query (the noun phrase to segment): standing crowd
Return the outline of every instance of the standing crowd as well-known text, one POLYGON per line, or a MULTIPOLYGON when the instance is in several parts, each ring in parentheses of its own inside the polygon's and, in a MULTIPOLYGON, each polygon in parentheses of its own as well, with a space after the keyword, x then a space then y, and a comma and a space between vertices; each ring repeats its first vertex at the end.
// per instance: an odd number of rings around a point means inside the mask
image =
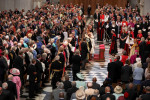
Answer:
MULTIPOLYGON (((53 89, 53 98, 56 100, 71 100, 75 99, 80 100, 129 100, 135 100, 140 94, 140 99, 144 100, 148 100, 150 95, 150 58, 149 59, 150 51, 150 22, 149 15, 144 16, 140 16, 138 8, 132 9, 129 4, 125 9, 108 5, 101 7, 98 4, 94 16, 94 22, 92 22, 88 25, 86 25, 86 19, 84 15, 84 5, 74 5, 70 4, 66 5, 53 5, 48 2, 40 8, 36 7, 35 9, 26 12, 17 10, 1 11, 0 14, 0 81, 0 100, 19 100, 22 95, 24 87, 29 89, 29 98, 34 98, 39 93, 41 93, 43 87, 45 87, 45 83, 50 81, 53 89), (92 82, 85 83, 84 78, 80 73, 80 69, 84 70, 86 69, 86 65, 93 56, 95 52, 94 30, 97 30, 97 37, 98 41, 103 41, 105 38, 107 42, 111 40, 110 52, 111 56, 110 62, 108 65, 108 78, 104 81, 102 86, 96 83, 97 79, 93 78, 92 82), (69 76, 66 75, 66 69, 71 67, 73 75, 73 82, 69 82, 69 76), (123 55, 120 56, 116 55, 118 53, 117 46, 117 41, 118 37, 120 41, 120 47, 123 51, 123 55)), ((88 9, 88 19, 90 16, 91 6, 89 4, 88 9)))

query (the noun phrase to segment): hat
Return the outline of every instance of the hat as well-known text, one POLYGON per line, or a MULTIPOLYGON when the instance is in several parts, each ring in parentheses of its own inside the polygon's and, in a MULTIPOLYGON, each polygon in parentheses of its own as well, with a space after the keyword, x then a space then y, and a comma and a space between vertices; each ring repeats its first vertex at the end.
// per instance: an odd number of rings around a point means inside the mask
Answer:
POLYGON ((77 73, 76 76, 80 79, 84 79, 83 75, 81 73, 77 73))
POLYGON ((121 86, 116 86, 114 90, 114 92, 118 94, 121 93, 122 93, 123 90, 121 86))
POLYGON ((18 69, 14 68, 13 67, 10 71, 11 74, 16 75, 20 75, 20 71, 18 69))
POLYGON ((76 98, 79 99, 84 99, 85 98, 85 94, 83 90, 77 90, 76 93, 76 98))

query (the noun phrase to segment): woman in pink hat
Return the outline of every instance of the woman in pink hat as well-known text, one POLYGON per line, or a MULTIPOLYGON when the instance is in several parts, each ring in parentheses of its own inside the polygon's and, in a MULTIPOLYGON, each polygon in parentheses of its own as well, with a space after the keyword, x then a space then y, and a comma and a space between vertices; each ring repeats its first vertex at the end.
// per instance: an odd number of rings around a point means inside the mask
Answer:
POLYGON ((19 75, 20 75, 20 71, 18 69, 14 68, 13 67, 10 71, 10 72, 13 76, 13 80, 12 80, 15 84, 16 82, 17 94, 17 100, 20 100, 20 95, 21 81, 19 75))

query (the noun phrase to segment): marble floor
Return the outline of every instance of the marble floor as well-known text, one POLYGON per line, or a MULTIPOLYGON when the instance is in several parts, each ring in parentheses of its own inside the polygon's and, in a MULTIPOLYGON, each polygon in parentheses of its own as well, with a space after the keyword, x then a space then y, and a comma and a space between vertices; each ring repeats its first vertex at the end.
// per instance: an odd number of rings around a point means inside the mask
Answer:
MULTIPOLYGON (((98 82, 101 86, 103 82, 107 76, 108 72, 107 74, 107 65, 109 62, 109 47, 110 47, 109 45, 105 45, 105 62, 96 62, 92 60, 89 62, 92 64, 87 64, 86 66, 86 70, 81 70, 81 73, 84 77, 86 82, 88 82, 92 81, 92 78, 95 77, 97 78, 97 84, 98 82)), ((51 97, 52 89, 52 88, 50 83, 46 83, 46 87, 42 89, 44 90, 34 99, 32 100, 52 100, 52 95, 51 97)), ((32 99, 28 99, 28 92, 25 88, 24 90, 23 97, 21 97, 21 100, 30 100, 32 99)), ((71 82, 72 80, 72 72, 69 68, 67 71, 67 76, 68 74, 71 82)), ((99 46, 97 42, 95 41, 96 46, 94 47, 96 48, 100 47, 99 46)), ((87 23, 87 26, 91 21, 91 19, 89 19, 87 23)), ((96 32, 94 32, 95 40, 97 40, 96 37, 96 32)), ((120 48, 118 51, 118 54, 122 53, 121 52, 120 48)))

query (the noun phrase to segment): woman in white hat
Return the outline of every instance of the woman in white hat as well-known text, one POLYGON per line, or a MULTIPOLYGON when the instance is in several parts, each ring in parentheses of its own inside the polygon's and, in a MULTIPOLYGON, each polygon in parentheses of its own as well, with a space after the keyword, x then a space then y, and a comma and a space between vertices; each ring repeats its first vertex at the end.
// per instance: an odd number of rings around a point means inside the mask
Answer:
POLYGON ((86 95, 85 97, 84 87, 82 86, 80 86, 78 90, 74 93, 72 95, 70 100, 75 100, 73 99, 78 100, 85 100, 86 95))
POLYGON ((114 90, 115 93, 112 94, 115 96, 116 100, 119 100, 117 99, 121 96, 124 96, 123 92, 122 94, 123 90, 122 87, 118 85, 117 85, 114 90))
POLYGON ((137 63, 137 68, 136 66, 133 72, 133 82, 134 84, 139 85, 141 82, 143 75, 144 71, 142 67, 142 63, 140 62, 137 63))
POLYGON ((20 100, 20 95, 21 81, 19 75, 20 75, 20 71, 18 69, 14 68, 13 67, 10 71, 10 72, 13 76, 13 78, 12 83, 13 81, 16 85, 17 93, 17 100, 20 100))

